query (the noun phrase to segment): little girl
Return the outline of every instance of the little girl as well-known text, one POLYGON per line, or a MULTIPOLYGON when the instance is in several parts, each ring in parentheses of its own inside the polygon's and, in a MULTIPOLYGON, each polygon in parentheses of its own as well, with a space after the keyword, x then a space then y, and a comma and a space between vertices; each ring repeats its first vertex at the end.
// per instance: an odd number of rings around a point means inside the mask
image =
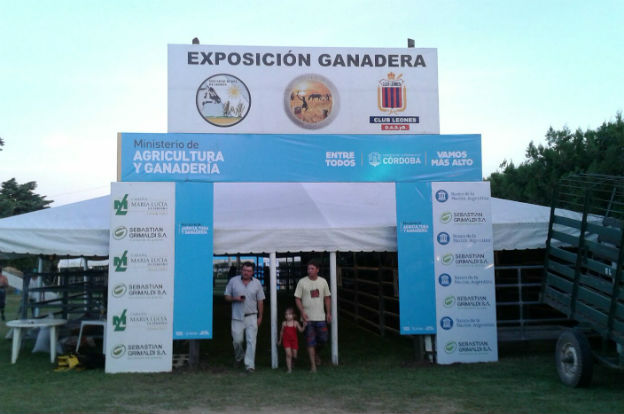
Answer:
POLYGON ((292 373, 292 364, 293 358, 297 359, 298 345, 298 338, 297 331, 303 332, 306 324, 305 322, 301 323, 295 320, 294 308, 290 307, 285 310, 285 319, 282 324, 278 344, 279 345, 283 344, 286 356, 287 373, 292 373))

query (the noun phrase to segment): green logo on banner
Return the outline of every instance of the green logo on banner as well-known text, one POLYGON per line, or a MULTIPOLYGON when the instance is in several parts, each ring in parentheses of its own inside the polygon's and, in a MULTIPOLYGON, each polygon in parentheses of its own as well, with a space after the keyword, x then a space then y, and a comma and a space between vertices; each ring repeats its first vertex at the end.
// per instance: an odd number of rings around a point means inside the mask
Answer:
POLYGON ((128 233, 128 229, 124 226, 120 226, 116 228, 115 227, 113 234, 113 238, 117 240, 121 240, 121 239, 125 238, 128 233))
POLYGON ((455 297, 453 296, 449 296, 445 298, 444 303, 444 307, 449 308, 455 305, 455 297))
POLYGON ((128 202, 127 200, 128 194, 125 194, 123 198, 120 200, 114 200, 114 203, 115 215, 126 215, 128 211, 128 202))
POLYGON ((120 358, 125 354, 126 350, 126 349, 125 345, 121 344, 117 344, 113 349, 111 353, 113 358, 117 358, 116 359, 120 358))
POLYGON ((127 269, 127 261, 128 263, 127 254, 127 250, 125 250, 121 257, 114 257, 113 262, 113 266, 115 267, 115 271, 118 272, 125 272, 127 269))
POLYGON ((441 223, 446 224, 447 224, 452 221, 452 216, 453 216, 451 212, 444 212, 440 217, 440 219, 441 223))
POLYGON ((447 253, 449 254, 444 255, 441 260, 443 265, 448 265, 452 264, 454 260, 454 255, 451 253, 447 253))
POLYGON ((114 330, 117 331, 125 331, 126 327, 126 315, 127 309, 124 309, 121 315, 117 316, 115 315, 113 316, 113 320, 114 330))
POLYGON ((113 287, 112 294, 114 297, 118 298, 124 296, 127 291, 127 286, 123 283, 119 283, 113 287))
POLYGON ((447 354, 450 354, 455 352, 457 348, 457 343, 454 341, 450 341, 452 342, 448 342, 445 346, 444 349, 447 354))

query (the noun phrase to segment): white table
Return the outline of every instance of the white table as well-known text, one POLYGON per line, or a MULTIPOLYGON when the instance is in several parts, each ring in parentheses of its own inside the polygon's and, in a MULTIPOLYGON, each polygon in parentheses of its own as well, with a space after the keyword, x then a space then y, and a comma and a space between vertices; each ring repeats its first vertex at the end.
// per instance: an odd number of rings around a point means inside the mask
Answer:
POLYGON ((57 334, 56 327, 66 324, 68 320, 60 319, 23 319, 19 320, 13 320, 6 323, 7 327, 13 328, 13 335, 12 348, 11 363, 15 365, 21 346, 22 332, 20 331, 24 328, 28 329, 33 328, 42 328, 46 327, 50 329, 50 357, 51 363, 54 363, 56 358, 56 350, 57 334))

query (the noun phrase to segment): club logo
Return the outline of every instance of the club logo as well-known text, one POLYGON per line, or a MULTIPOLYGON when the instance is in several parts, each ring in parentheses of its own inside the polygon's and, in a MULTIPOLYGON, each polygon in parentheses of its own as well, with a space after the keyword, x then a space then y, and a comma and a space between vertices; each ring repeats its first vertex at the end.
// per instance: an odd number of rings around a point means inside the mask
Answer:
POLYGON ((443 212, 440 217, 440 221, 442 224, 446 224, 450 223, 453 217, 453 214, 450 212, 443 212))
POLYGON ((339 109, 339 102, 336 88, 330 80, 320 75, 310 74, 297 77, 290 82, 284 92, 284 108, 289 118, 297 125, 303 128, 310 129, 317 129, 329 125, 335 118, 339 109))
POLYGON ((114 205, 115 215, 126 215, 128 211, 128 194, 125 194, 121 200, 114 200, 114 205))
POLYGON ((406 87, 402 78, 402 74, 396 76, 393 72, 389 72, 386 79, 380 80, 378 86, 378 108, 383 112, 390 114, 394 114, 402 112, 406 109, 406 87))
POLYGON ((420 117, 416 115, 396 115, 406 110, 407 106, 407 97, 405 81, 402 74, 397 75, 391 71, 385 79, 381 79, 378 83, 377 88, 377 104, 378 108, 384 115, 375 115, 369 117, 369 123, 380 125, 381 130, 390 132, 397 131, 409 131, 412 124, 420 124, 420 117))
POLYGON ((251 106, 251 98, 249 90, 245 84, 238 78, 232 75, 226 74, 218 74, 210 77, 203 81, 197 90, 196 97, 196 105, 199 113, 206 122, 218 127, 228 127, 233 126, 241 122, 247 115, 251 106))

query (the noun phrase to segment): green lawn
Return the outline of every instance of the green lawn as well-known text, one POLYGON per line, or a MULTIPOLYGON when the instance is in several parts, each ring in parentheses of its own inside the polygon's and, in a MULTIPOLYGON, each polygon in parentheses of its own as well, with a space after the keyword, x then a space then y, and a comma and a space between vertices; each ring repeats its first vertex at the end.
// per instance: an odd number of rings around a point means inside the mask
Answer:
MULTIPOLYGON (((183 368, 164 374, 126 374, 106 375, 101 369, 79 371, 55 372, 47 353, 30 353, 33 343, 26 341, 16 365, 10 365, 11 340, 0 339, 0 413, 132 413, 173 412, 199 413, 216 411, 237 412, 400 412, 451 413, 624 413, 624 373, 597 366, 590 389, 571 389, 560 384, 554 368, 552 343, 502 346, 499 363, 442 366, 421 364, 414 361, 411 341, 401 337, 382 338, 359 329, 343 318, 340 322, 340 365, 336 367, 324 363, 317 374, 308 373, 305 355, 301 357, 293 373, 289 375, 282 369, 270 370, 269 325, 265 322, 259 338, 256 373, 248 375, 232 368, 231 346, 225 305, 220 298, 215 298, 214 340, 203 341, 200 369, 193 371, 183 368)), ((15 318, 18 300, 17 295, 10 295, 7 313, 8 318, 15 318)), ((2 324, 0 334, 3 339, 8 329, 2 324)), ((180 352, 185 351, 183 344, 175 343, 180 352)))

